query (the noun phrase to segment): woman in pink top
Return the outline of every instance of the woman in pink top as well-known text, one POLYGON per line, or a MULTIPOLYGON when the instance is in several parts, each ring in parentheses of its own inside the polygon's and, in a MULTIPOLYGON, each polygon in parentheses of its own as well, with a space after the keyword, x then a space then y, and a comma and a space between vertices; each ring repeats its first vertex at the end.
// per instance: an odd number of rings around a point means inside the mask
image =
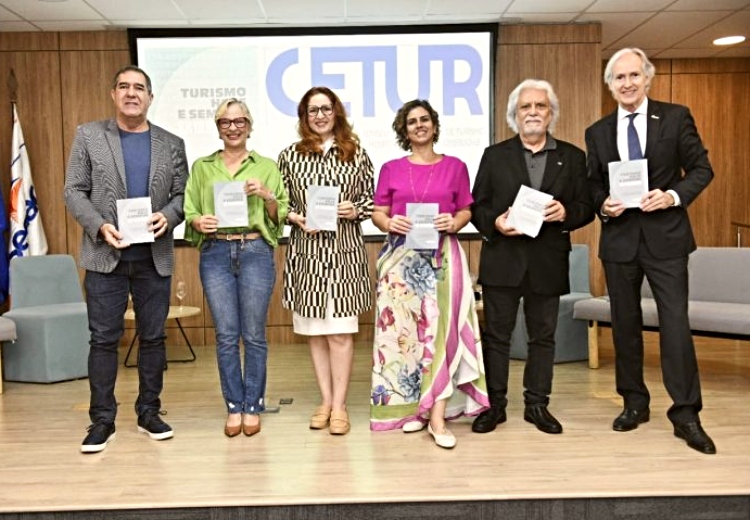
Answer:
POLYGON ((371 221, 382 231, 388 233, 377 263, 377 304, 371 392, 371 430, 381 431, 401 428, 405 432, 418 432, 426 427, 439 447, 453 448, 457 441, 445 424, 445 419, 477 415, 489 406, 473 292, 465 254, 455 234, 470 221, 472 200, 467 167, 460 159, 435 152, 433 146, 438 140, 440 128, 438 114, 425 99, 407 102, 398 112, 393 123, 399 145, 411 155, 387 162, 381 170, 374 199, 375 206, 371 221), (405 237, 414 224, 407 216, 407 204, 437 203, 439 209, 432 222, 439 235, 437 249, 412 249, 405 246, 405 237))

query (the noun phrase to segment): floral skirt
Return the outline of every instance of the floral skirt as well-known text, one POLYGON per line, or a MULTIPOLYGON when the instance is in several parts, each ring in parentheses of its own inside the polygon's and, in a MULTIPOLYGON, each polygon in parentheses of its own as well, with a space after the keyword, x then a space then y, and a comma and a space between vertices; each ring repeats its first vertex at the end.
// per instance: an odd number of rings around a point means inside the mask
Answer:
POLYGON ((448 399, 445 419, 476 415, 489 407, 478 324, 472 285, 464 252, 455 235, 442 235, 438 251, 416 251, 403 247, 404 236, 388 235, 377 262, 377 299, 375 336, 373 349, 370 430, 381 431, 400 428, 405 422, 417 419, 426 422, 436 400, 448 399))

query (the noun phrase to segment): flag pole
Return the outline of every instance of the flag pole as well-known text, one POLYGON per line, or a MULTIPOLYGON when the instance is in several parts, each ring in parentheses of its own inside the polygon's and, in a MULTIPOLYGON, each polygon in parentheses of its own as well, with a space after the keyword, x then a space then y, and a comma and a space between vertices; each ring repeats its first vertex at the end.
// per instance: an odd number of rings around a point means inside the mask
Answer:
MULTIPOLYGON (((0 236, 2 239, 0 257, 0 300, 3 310, 7 310, 10 306, 10 302, 8 258, 8 238, 7 233, 9 229, 9 223, 7 217, 4 193, 8 193, 5 187, 0 192, 0 203, 2 206, 0 209, 0 236)), ((14 123, 14 109, 17 99, 18 82, 13 68, 11 68, 7 83, 11 105, 10 112, 11 134, 14 123)))
POLYGON ((10 96, 10 100, 12 104, 17 102, 17 96, 18 82, 13 68, 11 68, 9 76, 7 82, 8 87, 10 96))

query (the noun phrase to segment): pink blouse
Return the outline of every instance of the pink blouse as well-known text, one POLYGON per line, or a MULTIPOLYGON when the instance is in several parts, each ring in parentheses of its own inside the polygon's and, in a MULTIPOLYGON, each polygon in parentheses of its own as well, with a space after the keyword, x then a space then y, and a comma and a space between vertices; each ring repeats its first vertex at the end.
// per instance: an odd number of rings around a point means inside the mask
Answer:
POLYGON ((406 203, 439 203, 439 213, 449 213, 454 214, 459 210, 470 206, 473 201, 471 193, 469 176, 466 164, 459 159, 448 155, 444 155, 440 161, 432 165, 414 164, 406 157, 389 161, 382 166, 374 196, 374 205, 391 207, 390 215, 406 215, 406 203))

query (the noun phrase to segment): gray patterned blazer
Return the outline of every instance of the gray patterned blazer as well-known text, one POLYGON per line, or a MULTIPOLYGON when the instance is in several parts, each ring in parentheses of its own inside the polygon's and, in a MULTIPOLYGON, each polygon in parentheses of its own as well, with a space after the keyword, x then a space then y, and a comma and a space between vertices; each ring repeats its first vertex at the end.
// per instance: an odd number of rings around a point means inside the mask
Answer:
MULTIPOLYGON (((120 251, 107 244, 99 233, 101 226, 106 223, 117 225, 116 200, 127 198, 124 161, 118 127, 114 119, 81 124, 77 129, 67 168, 64 191, 65 203, 69 212, 83 228, 79 265, 87 270, 103 273, 112 272, 120 260, 120 251)), ((151 134, 151 158, 149 188, 153 212, 162 212, 168 221, 168 231, 153 243, 151 249, 156 270, 162 276, 172 275, 174 263, 173 229, 184 220, 183 205, 183 196, 188 174, 187 161, 183 140, 161 128, 149 123, 151 134)))

